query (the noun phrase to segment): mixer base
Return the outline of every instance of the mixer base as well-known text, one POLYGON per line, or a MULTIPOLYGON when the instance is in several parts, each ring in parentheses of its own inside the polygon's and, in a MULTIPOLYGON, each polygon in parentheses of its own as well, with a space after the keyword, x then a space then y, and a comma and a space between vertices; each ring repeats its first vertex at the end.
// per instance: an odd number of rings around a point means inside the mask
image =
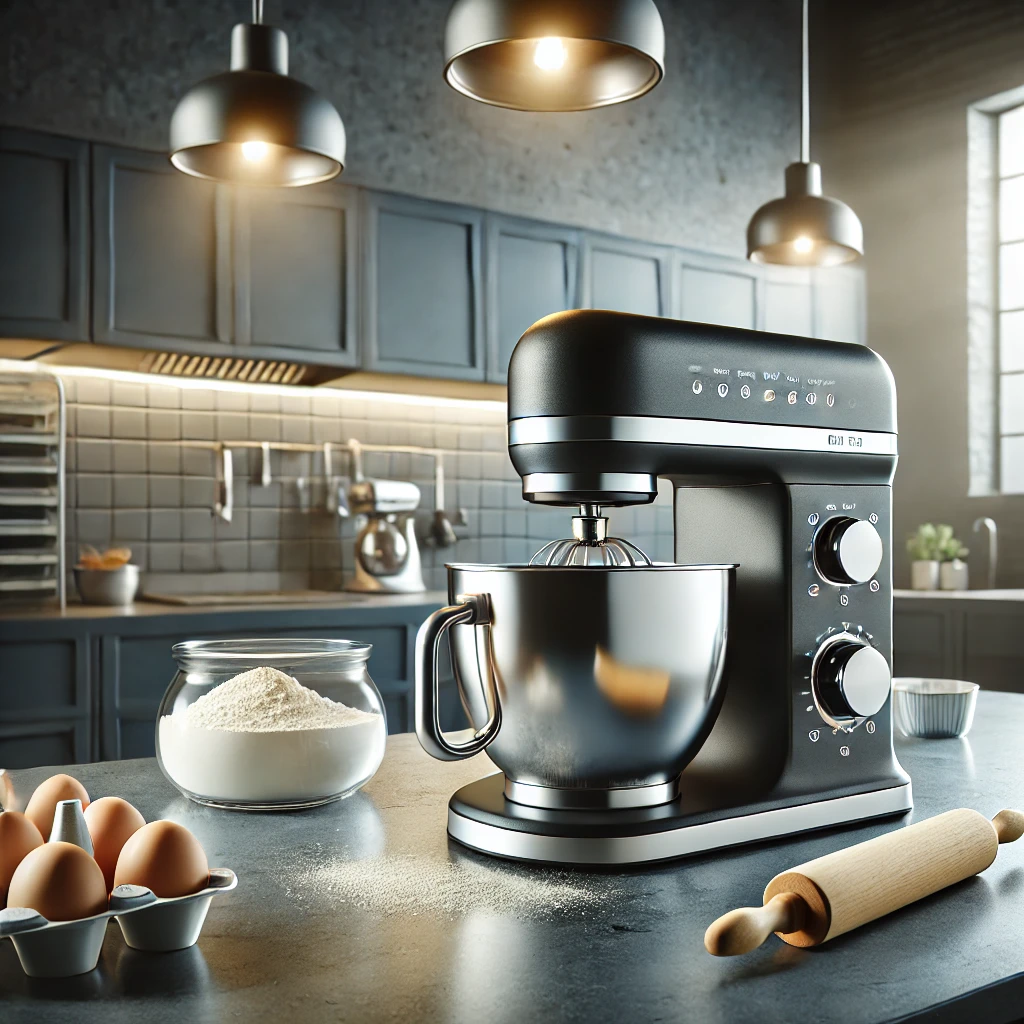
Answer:
POLYGON ((504 796, 504 776, 499 772, 460 789, 449 801, 448 834, 469 848, 508 859, 593 866, 637 864, 671 859, 858 821, 902 813, 912 808, 911 784, 782 806, 779 802, 697 811, 686 807, 683 799, 653 807, 605 812, 543 809, 516 804, 504 796))

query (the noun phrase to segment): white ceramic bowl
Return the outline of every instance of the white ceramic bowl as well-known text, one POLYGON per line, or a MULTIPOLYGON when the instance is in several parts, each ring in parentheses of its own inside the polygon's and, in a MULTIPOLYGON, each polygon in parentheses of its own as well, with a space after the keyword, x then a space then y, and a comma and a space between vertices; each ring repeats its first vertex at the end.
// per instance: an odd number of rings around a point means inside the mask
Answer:
POLYGON ((975 683, 959 680, 902 677, 893 679, 893 702, 895 723, 904 736, 926 738, 954 738, 966 735, 972 726, 979 686, 975 683))

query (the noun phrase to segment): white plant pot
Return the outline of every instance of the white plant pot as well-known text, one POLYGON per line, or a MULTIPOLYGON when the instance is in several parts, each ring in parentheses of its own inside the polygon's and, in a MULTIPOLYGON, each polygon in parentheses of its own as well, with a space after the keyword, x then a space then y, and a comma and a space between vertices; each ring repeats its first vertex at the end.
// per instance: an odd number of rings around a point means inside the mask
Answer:
POLYGON ((940 589, 947 591, 968 591, 968 564, 960 559, 954 559, 940 564, 939 581, 940 589))
POLYGON ((932 591, 939 589, 940 569, 940 563, 936 560, 916 560, 911 562, 911 589, 922 591, 932 591))

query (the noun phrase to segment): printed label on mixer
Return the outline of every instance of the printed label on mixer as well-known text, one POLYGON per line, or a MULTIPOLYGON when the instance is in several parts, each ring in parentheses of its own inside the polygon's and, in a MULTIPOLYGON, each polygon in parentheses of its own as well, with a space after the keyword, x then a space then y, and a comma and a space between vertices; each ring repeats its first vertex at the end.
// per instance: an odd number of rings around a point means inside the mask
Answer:
POLYGON ((839 752, 842 757, 848 757, 850 754, 850 748, 847 745, 841 746, 839 752))
POLYGON ((820 737, 820 731, 817 729, 813 729, 808 734, 809 738, 812 743, 816 743, 820 737))
POLYGON ((835 447, 862 448, 864 443, 863 437, 856 435, 828 434, 828 446, 835 447))
POLYGON ((868 734, 874 734, 876 730, 876 726, 873 720, 868 720, 865 725, 865 729, 868 734))

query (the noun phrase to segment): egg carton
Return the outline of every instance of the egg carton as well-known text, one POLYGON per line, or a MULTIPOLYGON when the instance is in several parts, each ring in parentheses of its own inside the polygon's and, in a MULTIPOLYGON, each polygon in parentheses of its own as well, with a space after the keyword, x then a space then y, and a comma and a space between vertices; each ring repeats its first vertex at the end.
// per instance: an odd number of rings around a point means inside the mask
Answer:
POLYGON ((28 976, 44 978, 68 977, 89 972, 97 966, 109 918, 116 918, 125 942, 134 949, 152 952, 165 952, 187 948, 197 942, 214 895, 229 892, 237 886, 237 877, 231 869, 211 868, 209 885, 199 892, 181 897, 159 898, 149 888, 128 884, 117 886, 111 894, 107 910, 91 917, 64 922, 50 921, 30 908, 9 908, 0 910, 0 938, 9 937, 13 942, 23 969, 28 976))

